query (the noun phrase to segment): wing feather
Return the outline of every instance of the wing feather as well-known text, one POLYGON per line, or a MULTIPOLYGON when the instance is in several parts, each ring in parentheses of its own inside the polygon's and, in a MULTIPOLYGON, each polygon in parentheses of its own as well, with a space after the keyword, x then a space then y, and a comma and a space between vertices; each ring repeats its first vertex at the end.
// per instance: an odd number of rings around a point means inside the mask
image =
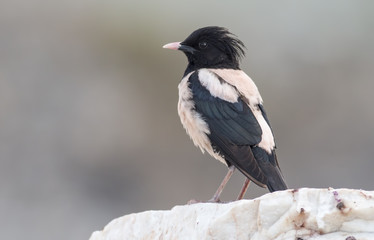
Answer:
POLYGON ((259 143, 262 137, 262 130, 253 113, 247 104, 239 97, 235 103, 226 101, 218 97, 214 97, 200 82, 198 73, 193 73, 189 79, 189 86, 191 90, 195 109, 203 118, 208 124, 210 131, 209 138, 214 150, 224 157, 228 164, 236 166, 239 170, 257 184, 261 186, 265 186, 267 180, 253 155, 251 148, 259 143))

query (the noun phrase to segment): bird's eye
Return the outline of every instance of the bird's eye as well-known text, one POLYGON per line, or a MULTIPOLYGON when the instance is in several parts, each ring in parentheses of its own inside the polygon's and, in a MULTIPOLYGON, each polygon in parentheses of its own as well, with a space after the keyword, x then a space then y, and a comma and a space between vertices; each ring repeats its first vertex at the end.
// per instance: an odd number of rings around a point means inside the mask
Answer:
POLYGON ((207 42, 203 41, 204 42, 199 42, 199 47, 200 49, 204 49, 208 46, 207 42))

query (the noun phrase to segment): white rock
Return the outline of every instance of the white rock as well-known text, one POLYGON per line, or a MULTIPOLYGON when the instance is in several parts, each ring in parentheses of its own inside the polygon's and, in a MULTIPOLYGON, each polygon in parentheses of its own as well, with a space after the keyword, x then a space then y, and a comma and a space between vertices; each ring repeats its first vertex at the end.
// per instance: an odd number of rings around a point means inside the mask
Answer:
POLYGON ((131 239, 154 240, 175 240, 210 239, 218 240, 222 239, 281 240, 294 240, 301 239, 320 240, 324 239, 353 240, 374 240, 374 191, 369 191, 345 189, 305 189, 292 190, 270 193, 253 200, 243 200, 227 203, 200 203, 175 207, 168 211, 149 211, 123 216, 112 221, 101 231, 96 231, 91 235, 90 240, 127 240, 131 239))

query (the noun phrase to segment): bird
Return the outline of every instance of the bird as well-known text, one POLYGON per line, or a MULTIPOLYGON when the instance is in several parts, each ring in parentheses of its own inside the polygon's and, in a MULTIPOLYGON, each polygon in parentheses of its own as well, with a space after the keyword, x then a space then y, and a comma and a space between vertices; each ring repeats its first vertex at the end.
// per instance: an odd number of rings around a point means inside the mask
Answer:
POLYGON ((230 32, 227 28, 215 26, 208 26, 193 31, 184 41, 168 43, 163 48, 182 51, 187 57, 188 65, 178 86, 179 93, 178 108, 178 114, 183 126, 195 145, 228 167, 227 173, 210 201, 215 202, 220 202, 220 195, 235 170, 238 169, 246 178, 237 198, 238 201, 243 198, 251 181, 261 187, 267 187, 270 192, 285 190, 287 186, 280 168, 275 151, 276 147, 272 129, 263 105, 263 100, 255 83, 240 67, 240 61, 245 55, 245 45, 238 37, 230 32))

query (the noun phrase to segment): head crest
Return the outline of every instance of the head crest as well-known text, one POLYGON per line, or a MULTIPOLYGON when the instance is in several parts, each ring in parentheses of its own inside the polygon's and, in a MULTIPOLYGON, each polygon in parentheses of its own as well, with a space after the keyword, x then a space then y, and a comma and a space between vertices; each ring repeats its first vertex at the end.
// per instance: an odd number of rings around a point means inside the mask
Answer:
POLYGON ((240 59, 245 56, 245 50, 244 52, 245 47, 243 42, 237 38, 237 36, 233 34, 223 27, 213 26, 209 26, 207 27, 201 28, 194 31, 186 40, 191 39, 203 38, 207 38, 215 42, 222 43, 217 45, 221 50, 226 52, 230 56, 234 62, 239 63, 240 59))

